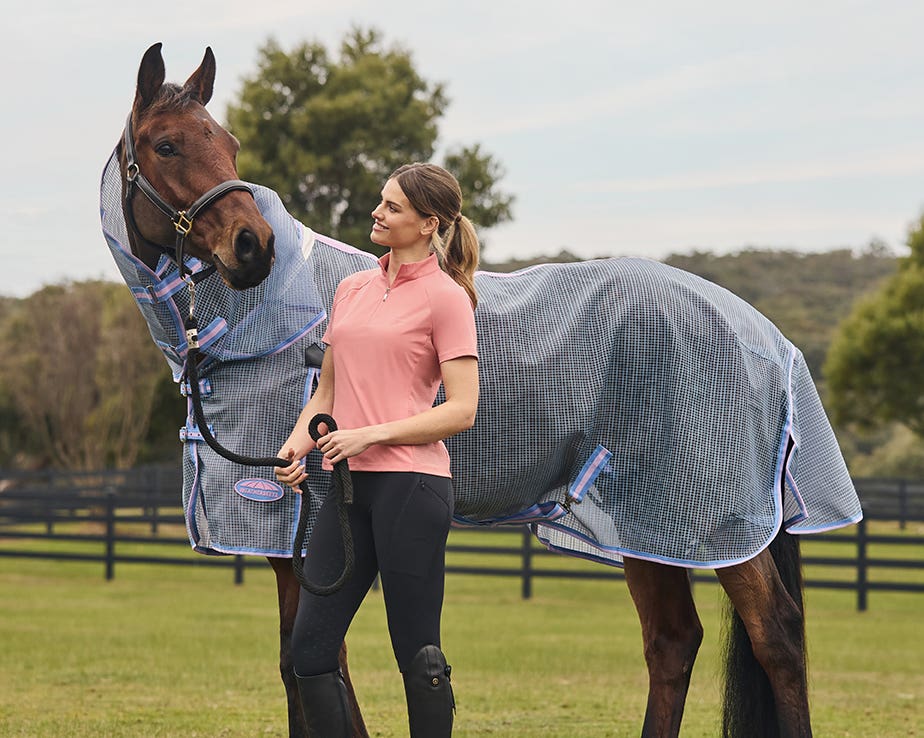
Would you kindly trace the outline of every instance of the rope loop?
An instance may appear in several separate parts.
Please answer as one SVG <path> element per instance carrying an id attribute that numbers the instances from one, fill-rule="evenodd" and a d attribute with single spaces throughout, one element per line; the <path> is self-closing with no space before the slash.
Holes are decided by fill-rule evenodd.
<path id="1" fill-rule="evenodd" d="M 316 443 L 322 436 L 319 427 L 322 422 L 326 425 L 330 434 L 338 429 L 338 427 L 335 420 L 328 414 L 318 413 L 309 420 L 308 431 L 309 435 Z"/>
<path id="2" fill-rule="evenodd" d="M 334 463 L 331 481 L 331 492 L 336 502 L 344 554 L 344 567 L 338 579 L 329 585 L 318 585 L 309 581 L 304 572 L 304 561 L 301 554 L 304 544 L 307 515 L 301 514 L 293 547 L 293 570 L 298 581 L 309 593 L 325 596 L 338 591 L 352 574 L 355 560 L 355 555 L 351 528 L 349 523 L 347 506 L 353 503 L 353 485 L 347 459 Z M 322 436 L 319 427 L 322 423 L 326 425 L 329 433 L 337 430 L 337 424 L 330 415 L 319 413 L 312 417 L 308 426 L 309 435 L 316 441 Z M 307 484 L 302 483 L 303 495 L 307 490 Z"/>

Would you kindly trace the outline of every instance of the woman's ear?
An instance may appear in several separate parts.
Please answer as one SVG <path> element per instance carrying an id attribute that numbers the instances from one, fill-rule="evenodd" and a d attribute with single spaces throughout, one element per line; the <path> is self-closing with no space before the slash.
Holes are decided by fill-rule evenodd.
<path id="1" fill-rule="evenodd" d="M 439 219 L 435 216 L 431 215 L 425 219 L 421 227 L 421 234 L 425 236 L 430 236 L 435 232 L 436 232 L 439 226 Z"/>

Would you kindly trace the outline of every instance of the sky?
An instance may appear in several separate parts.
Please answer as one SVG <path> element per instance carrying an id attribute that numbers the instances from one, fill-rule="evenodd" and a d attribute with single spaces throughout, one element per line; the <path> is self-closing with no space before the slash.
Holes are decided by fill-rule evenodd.
<path id="1" fill-rule="evenodd" d="M 568 251 L 582 257 L 634 255 L 654 258 L 701 249 L 723 254 L 751 247 L 822 251 L 838 248 L 862 249 L 874 238 L 903 254 L 908 232 L 924 211 L 924 66 L 924 4 L 918 0 L 865 2 L 816 0 L 729 1 L 623 0 L 413 2 L 409 0 L 300 0 L 157 2 L 32 0 L 26 4 L 0 0 L 6 33 L 0 51 L 2 83 L 0 295 L 24 297 L 50 282 L 119 277 L 100 231 L 98 204 L 99 177 L 131 107 L 140 59 L 151 43 L 162 42 L 168 80 L 183 83 L 211 45 L 217 60 L 216 90 L 208 109 L 221 123 L 244 78 L 256 74 L 259 49 L 271 38 L 287 49 L 307 40 L 335 49 L 352 26 L 378 29 L 387 44 L 407 48 L 425 80 L 443 83 L 451 103 L 439 124 L 436 162 L 447 148 L 477 143 L 501 163 L 505 174 L 499 186 L 515 197 L 513 221 L 484 232 L 486 260 L 528 259 Z"/>

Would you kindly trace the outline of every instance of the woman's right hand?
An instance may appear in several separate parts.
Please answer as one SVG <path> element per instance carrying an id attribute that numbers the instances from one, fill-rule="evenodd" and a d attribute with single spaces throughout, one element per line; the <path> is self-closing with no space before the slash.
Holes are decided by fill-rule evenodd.
<path id="1" fill-rule="evenodd" d="M 296 457 L 296 453 L 295 449 L 285 444 L 280 451 L 278 456 L 291 462 L 287 467 L 275 467 L 275 473 L 278 481 L 290 487 L 295 491 L 300 493 L 301 490 L 299 486 L 307 477 L 304 464 L 303 457 Z"/>

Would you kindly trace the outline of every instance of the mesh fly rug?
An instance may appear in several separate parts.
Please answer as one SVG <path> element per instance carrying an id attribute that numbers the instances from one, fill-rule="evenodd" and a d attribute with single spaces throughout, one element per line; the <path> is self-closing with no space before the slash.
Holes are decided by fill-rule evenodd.
<path id="1" fill-rule="evenodd" d="M 533 267 L 509 274 L 477 273 L 481 395 L 475 427 L 446 441 L 452 460 L 457 525 L 529 524 L 542 543 L 555 550 L 618 565 L 626 555 L 688 567 L 719 567 L 750 559 L 770 543 L 781 525 L 793 533 L 811 533 L 855 523 L 863 513 L 803 355 L 762 314 L 727 290 L 689 273 L 647 259 L 617 258 Z M 200 369 L 204 411 L 219 443 L 252 457 L 273 455 L 286 438 L 316 379 L 321 335 L 337 283 L 350 272 L 378 267 L 371 255 L 314 233 L 289 215 L 274 191 L 254 185 L 255 202 L 276 233 L 276 261 L 270 276 L 258 287 L 236 293 L 212 275 L 197 286 L 197 312 L 207 361 Z M 301 497 L 277 485 L 272 469 L 241 467 L 224 460 L 203 443 L 191 415 L 183 429 L 184 505 L 191 544 L 201 552 L 290 556 Z M 182 379 L 185 350 L 181 319 L 188 309 L 186 290 L 167 258 L 152 271 L 131 255 L 121 210 L 119 165 L 113 156 L 103 173 L 100 210 L 107 243 L 177 381 Z M 327 493 L 329 479 L 312 452 L 308 465 L 312 516 Z"/>

